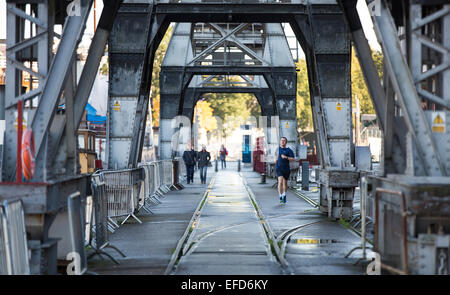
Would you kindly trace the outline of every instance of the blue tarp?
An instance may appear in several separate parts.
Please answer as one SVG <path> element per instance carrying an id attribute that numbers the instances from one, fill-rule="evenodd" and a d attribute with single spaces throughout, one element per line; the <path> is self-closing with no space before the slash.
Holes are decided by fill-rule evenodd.
<path id="1" fill-rule="evenodd" d="M 87 112 L 87 121 L 94 124 L 104 124 L 106 121 L 106 116 L 100 116 L 96 115 L 97 111 L 96 110 L 93 106 L 88 103 L 87 104 L 85 109 Z"/>
<path id="2" fill-rule="evenodd" d="M 93 106 L 88 103 L 87 104 L 85 108 L 85 109 L 87 112 L 87 121 L 93 124 L 104 124 L 106 121 L 106 116 L 100 116 L 96 115 L 97 111 Z M 65 109 L 65 104 L 59 106 L 60 108 Z"/>

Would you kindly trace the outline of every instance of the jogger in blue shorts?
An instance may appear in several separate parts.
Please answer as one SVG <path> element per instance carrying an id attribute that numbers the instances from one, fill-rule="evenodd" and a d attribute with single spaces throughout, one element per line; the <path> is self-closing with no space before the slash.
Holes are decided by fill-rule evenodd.
<path id="1" fill-rule="evenodd" d="M 280 146 L 277 151 L 276 170 L 276 175 L 278 179 L 278 191 L 280 196 L 280 202 L 286 203 L 287 182 L 289 178 L 290 174 L 290 169 L 289 162 L 295 160 L 294 157 L 295 157 L 294 153 L 291 148 L 286 147 L 287 141 L 287 137 L 282 137 L 280 141 Z"/>

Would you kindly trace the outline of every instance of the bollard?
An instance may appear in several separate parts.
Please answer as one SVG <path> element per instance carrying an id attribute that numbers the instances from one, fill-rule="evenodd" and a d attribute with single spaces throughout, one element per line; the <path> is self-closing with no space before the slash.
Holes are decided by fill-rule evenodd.
<path id="1" fill-rule="evenodd" d="M 215 172 L 218 172 L 218 161 L 216 157 L 215 162 Z"/>
<path id="2" fill-rule="evenodd" d="M 266 182 L 266 174 L 265 173 L 261 173 L 261 184 L 265 184 Z"/>
<path id="3" fill-rule="evenodd" d="M 308 191 L 309 189 L 309 162 L 307 161 L 303 161 L 301 165 L 302 169 L 302 190 Z"/>
<path id="4" fill-rule="evenodd" d="M 242 171 L 241 170 L 241 161 L 242 160 L 238 159 L 238 172 Z"/>

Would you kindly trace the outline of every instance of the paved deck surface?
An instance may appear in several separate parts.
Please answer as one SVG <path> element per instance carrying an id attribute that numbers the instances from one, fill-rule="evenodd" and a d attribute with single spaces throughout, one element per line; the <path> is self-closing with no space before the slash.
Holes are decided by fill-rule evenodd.
<path id="1" fill-rule="evenodd" d="M 185 247 L 185 252 L 171 273 L 187 275 L 201 274 L 205 275 L 248 274 L 286 274 L 286 269 L 282 267 L 273 254 L 267 237 L 244 184 L 243 178 L 254 195 L 257 204 L 277 239 L 289 230 L 296 228 L 285 242 L 279 244 L 293 274 L 331 274 L 335 275 L 356 274 L 364 274 L 365 267 L 360 265 L 354 267 L 353 263 L 362 255 L 357 250 L 348 258 L 343 258 L 351 249 L 360 245 L 360 238 L 337 222 L 331 221 L 311 205 L 291 192 L 287 192 L 287 204 L 280 204 L 277 191 L 271 186 L 276 180 L 268 179 L 267 184 L 260 184 L 260 175 L 243 166 L 242 172 L 238 173 L 236 163 L 228 163 L 228 168 L 215 173 L 213 168 L 209 168 L 207 183 L 212 181 L 212 185 Z M 196 172 L 194 184 L 186 185 L 184 190 L 168 192 L 162 200 L 162 204 L 152 207 L 154 214 L 142 213 L 137 215 L 144 223 L 140 224 L 131 220 L 119 228 L 110 238 L 112 244 L 124 252 L 128 257 L 123 258 L 110 248 L 105 250 L 121 262 L 117 266 L 108 259 L 93 258 L 89 262 L 89 270 L 102 274 L 164 274 L 180 239 L 184 234 L 195 211 L 209 186 L 200 184 L 198 172 Z M 317 192 L 308 192 L 310 198 L 317 198 Z"/>

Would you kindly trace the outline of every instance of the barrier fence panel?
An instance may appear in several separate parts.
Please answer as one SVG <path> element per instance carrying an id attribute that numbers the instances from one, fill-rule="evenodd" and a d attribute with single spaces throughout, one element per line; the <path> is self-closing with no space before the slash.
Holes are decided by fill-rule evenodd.
<path id="1" fill-rule="evenodd" d="M 86 219 L 85 226 L 85 245 L 89 245 L 92 238 L 91 231 L 93 219 L 94 212 L 93 211 L 93 198 L 90 196 L 88 196 L 85 201 L 85 221 Z"/>
<path id="2" fill-rule="evenodd" d="M 106 171 L 102 172 L 106 186 L 106 190 L 108 209 L 108 217 L 112 218 L 125 217 L 121 224 L 125 223 L 129 217 L 133 217 L 137 222 L 142 223 L 134 214 L 137 207 L 138 201 L 140 181 L 133 172 L 133 169 L 126 169 L 128 170 L 114 171 Z"/>
<path id="3" fill-rule="evenodd" d="M 68 206 L 69 220 L 69 227 L 71 239 L 71 244 L 73 256 L 71 257 L 75 262 L 75 269 L 74 274 L 79 275 L 84 274 L 87 270 L 87 262 L 84 243 L 85 239 L 84 235 L 85 225 L 85 219 L 83 218 L 84 212 L 83 214 L 84 209 L 82 203 L 81 197 L 79 191 L 70 195 L 69 196 L 67 202 Z"/>
<path id="4" fill-rule="evenodd" d="M 94 252 L 89 255 L 88 259 L 96 255 L 105 255 L 118 265 L 120 263 L 106 252 L 102 250 L 107 247 L 112 248 L 118 252 L 122 257 L 127 257 L 121 251 L 114 246 L 110 244 L 109 239 L 108 211 L 107 204 L 107 198 L 105 190 L 105 183 L 103 180 L 103 174 L 92 175 L 93 210 L 94 216 L 92 224 L 92 230 L 94 234 L 94 239 L 91 240 L 91 246 Z"/>
<path id="5" fill-rule="evenodd" d="M 184 188 L 179 183 L 179 179 L 186 176 L 186 170 L 182 158 L 178 158 L 173 160 L 166 160 L 154 161 L 146 163 L 140 163 L 138 168 L 134 169 L 127 169 L 115 171 L 111 170 L 99 171 L 92 175 L 93 209 L 92 230 L 95 234 L 95 243 L 90 242 L 94 249 L 100 249 L 104 247 L 108 244 L 108 236 L 110 232 L 112 233 L 120 226 L 117 222 L 122 216 L 124 219 L 120 224 L 125 223 L 129 217 L 133 217 L 137 222 L 142 223 L 134 214 L 142 208 L 148 212 L 153 213 L 150 208 L 150 202 L 156 205 L 161 203 L 160 197 L 162 197 L 173 188 L 178 189 Z M 90 216 L 88 209 L 87 216 Z"/>
<path id="6" fill-rule="evenodd" d="M 156 163 L 149 163 L 149 170 L 150 174 L 149 185 L 149 197 L 151 201 L 155 204 L 160 204 L 161 202 L 158 197 L 157 192 L 157 187 L 158 189 L 157 182 L 158 176 L 156 168 Z"/>
<path id="7" fill-rule="evenodd" d="M 164 193 L 166 193 L 170 191 L 170 189 L 166 186 L 165 182 L 164 163 L 163 161 L 158 161 L 159 171 L 160 186 L 159 189 Z"/>
<path id="8" fill-rule="evenodd" d="M 167 160 L 163 161 L 163 171 L 164 175 L 163 179 L 163 183 L 169 190 L 172 189 L 173 185 L 173 168 L 172 161 L 170 160 Z"/>
<path id="9" fill-rule="evenodd" d="M 102 179 L 102 174 L 98 175 L 92 175 L 92 189 L 94 208 L 94 215 L 93 230 L 95 234 L 94 239 L 95 244 L 95 248 L 100 249 L 106 244 L 109 238 L 108 223 L 107 209 L 107 205 L 105 191 L 105 183 Z"/>
<path id="10" fill-rule="evenodd" d="M 11 201 L 4 201 L 2 206 L 0 206 L 1 224 L 2 226 L 0 232 L 0 270 L 1 274 L 22 275 L 30 274 L 29 259 L 26 233 L 24 213 L 22 202 L 21 200 L 15 200 Z"/>
<path id="11" fill-rule="evenodd" d="M 160 185 L 159 167 L 157 162 L 152 162 L 150 165 L 152 169 L 153 173 L 153 179 L 152 184 L 153 182 L 152 198 L 157 204 L 162 202 L 161 201 L 159 198 L 161 196 Z"/>
<path id="12" fill-rule="evenodd" d="M 143 168 L 145 173 L 145 178 L 141 186 L 140 194 L 138 211 L 142 208 L 149 213 L 153 213 L 150 208 L 149 201 L 150 203 L 151 190 L 150 192 L 152 186 L 151 183 L 153 180 L 153 176 L 152 178 L 151 168 L 149 164 L 139 163 L 139 167 Z"/>
<path id="13" fill-rule="evenodd" d="M 186 166 L 184 161 L 182 157 L 180 157 L 179 159 L 178 157 L 179 168 L 178 172 L 179 174 L 179 181 L 181 182 L 186 180 L 187 176 Z"/>

